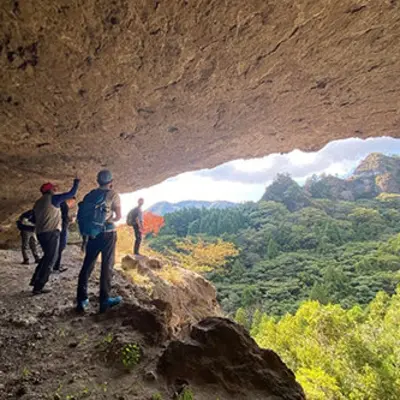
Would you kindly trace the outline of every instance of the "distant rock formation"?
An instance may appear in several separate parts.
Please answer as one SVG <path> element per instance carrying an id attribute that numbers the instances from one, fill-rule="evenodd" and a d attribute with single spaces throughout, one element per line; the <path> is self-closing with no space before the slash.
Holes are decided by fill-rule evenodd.
<path id="1" fill-rule="evenodd" d="M 353 175 L 363 177 L 368 177 L 382 175 L 389 173 L 392 174 L 398 174 L 400 170 L 400 157 L 396 156 L 388 156 L 381 153 L 371 153 L 362 161 L 354 171 Z"/>
<path id="2" fill-rule="evenodd" d="M 265 192 L 261 200 L 267 201 L 283 202 L 290 211 L 294 211 L 311 205 L 311 201 L 309 195 L 288 175 L 282 174 L 278 174 L 278 175 L 273 183 L 267 187 Z"/>
<path id="3" fill-rule="evenodd" d="M 290 176 L 286 175 L 280 174 L 271 185 L 267 187 L 265 192 L 261 200 L 270 201 L 277 201 L 285 204 L 290 211 L 294 211 L 311 205 L 313 199 L 324 199 L 350 201 L 354 201 L 360 199 L 372 199 L 383 193 L 389 193 L 400 194 L 400 157 L 396 156 L 388 156 L 378 153 L 371 153 L 358 165 L 354 172 L 349 178 L 345 179 L 330 175 L 312 176 L 306 181 L 304 187 L 300 187 Z"/>
<path id="4" fill-rule="evenodd" d="M 172 203 L 165 201 L 156 203 L 146 210 L 158 215 L 163 216 L 167 214 L 187 208 L 194 208 L 217 209 L 224 209 L 233 207 L 237 206 L 237 203 L 226 201 L 216 201 L 212 202 L 208 201 L 189 200 L 176 203 Z"/>
<path id="5" fill-rule="evenodd" d="M 354 172 L 353 176 L 369 181 L 371 185 L 375 184 L 377 193 L 385 192 L 390 193 L 400 193 L 400 157 L 396 156 L 389 156 L 379 153 L 371 153 L 368 157 L 361 162 Z"/>

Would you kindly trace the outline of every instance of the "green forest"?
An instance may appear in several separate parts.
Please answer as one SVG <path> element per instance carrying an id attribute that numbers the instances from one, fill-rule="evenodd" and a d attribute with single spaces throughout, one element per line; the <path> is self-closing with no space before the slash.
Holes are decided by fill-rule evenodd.
<path id="1" fill-rule="evenodd" d="M 357 400 L 400 399 L 400 312 L 399 308 L 400 294 L 395 293 L 400 281 L 400 195 L 361 190 L 357 181 L 358 196 L 351 201 L 333 198 L 334 188 L 328 186 L 337 178 L 311 177 L 303 188 L 287 175 L 278 175 L 259 202 L 242 204 L 229 209 L 185 209 L 165 215 L 165 225 L 157 236 L 149 239 L 149 246 L 163 254 L 179 251 L 180 242 L 230 242 L 239 251 L 222 265 L 204 274 L 215 284 L 221 306 L 227 315 L 233 317 L 248 328 L 259 345 L 274 349 L 293 370 L 311 400 L 344 399 Z"/>
<path id="2" fill-rule="evenodd" d="M 207 278 L 216 285 L 220 303 L 227 314 L 232 315 L 241 307 L 261 310 L 269 315 L 280 316 L 288 312 L 294 313 L 303 301 L 309 299 L 318 300 L 323 304 L 334 303 L 349 308 L 357 304 L 367 305 L 381 289 L 392 295 L 399 281 L 400 260 L 398 256 L 400 239 L 397 235 L 400 231 L 400 199 L 396 196 L 380 196 L 374 199 L 348 202 L 314 198 L 312 205 L 290 212 L 285 204 L 271 201 L 244 204 L 237 207 L 223 210 L 185 209 L 165 216 L 165 225 L 158 236 L 150 240 L 150 247 L 161 252 L 175 250 L 175 243 L 184 238 L 190 238 L 195 241 L 201 238 L 208 241 L 214 241 L 219 238 L 232 243 L 239 249 L 239 255 L 228 262 L 225 266 L 207 274 Z"/>

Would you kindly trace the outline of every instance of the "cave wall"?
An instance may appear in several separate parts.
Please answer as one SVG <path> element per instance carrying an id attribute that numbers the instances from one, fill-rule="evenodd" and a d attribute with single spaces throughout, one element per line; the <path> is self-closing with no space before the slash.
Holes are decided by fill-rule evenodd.
<path id="1" fill-rule="evenodd" d="M 85 190 L 93 185 L 96 172 L 104 166 L 113 170 L 117 189 L 124 192 L 150 185 L 183 171 L 213 166 L 232 159 L 258 156 L 295 149 L 316 150 L 331 140 L 348 137 L 399 136 L 400 54 L 400 5 L 398 0 L 371 1 L 367 0 L 136 0 L 2 0 L 0 6 L 0 223 L 27 206 L 39 195 L 38 186 L 45 181 L 57 181 L 65 190 L 77 172 L 82 176 Z"/>

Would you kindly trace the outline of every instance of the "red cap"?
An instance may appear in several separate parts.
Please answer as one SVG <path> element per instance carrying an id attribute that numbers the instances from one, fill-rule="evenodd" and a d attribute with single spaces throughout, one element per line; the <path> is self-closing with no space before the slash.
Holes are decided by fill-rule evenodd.
<path id="1" fill-rule="evenodd" d="M 40 190 L 43 195 L 44 194 L 55 189 L 55 185 L 49 182 L 48 182 L 44 184 L 40 187 Z"/>

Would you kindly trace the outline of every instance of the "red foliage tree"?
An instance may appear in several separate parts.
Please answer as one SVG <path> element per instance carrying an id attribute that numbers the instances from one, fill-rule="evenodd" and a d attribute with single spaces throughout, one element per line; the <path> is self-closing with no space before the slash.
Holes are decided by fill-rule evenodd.
<path id="1" fill-rule="evenodd" d="M 153 235 L 157 235 L 164 224 L 164 218 L 161 216 L 156 215 L 151 212 L 147 211 L 148 212 L 144 212 L 144 224 L 143 235 L 148 235 L 146 234 L 152 233 Z"/>

